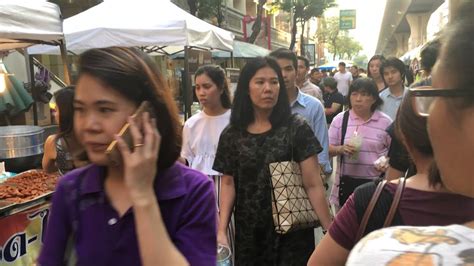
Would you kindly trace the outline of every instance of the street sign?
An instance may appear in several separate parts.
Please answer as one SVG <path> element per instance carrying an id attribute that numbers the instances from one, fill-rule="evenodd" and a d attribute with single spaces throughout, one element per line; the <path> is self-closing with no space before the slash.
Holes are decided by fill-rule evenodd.
<path id="1" fill-rule="evenodd" d="M 355 29 L 356 27 L 356 10 L 352 9 L 350 10 L 340 10 L 340 19 L 339 24 L 340 30 L 344 30 Z"/>

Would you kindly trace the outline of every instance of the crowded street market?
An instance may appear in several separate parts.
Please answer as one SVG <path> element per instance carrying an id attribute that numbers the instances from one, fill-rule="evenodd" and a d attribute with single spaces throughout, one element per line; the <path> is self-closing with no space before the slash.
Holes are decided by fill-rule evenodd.
<path id="1" fill-rule="evenodd" d="M 220 0 L 1 0 L 0 5 L 0 265 L 218 265 L 471 265 L 474 261 L 474 176 L 468 167 L 474 160 L 474 19 L 474 0 Z"/>

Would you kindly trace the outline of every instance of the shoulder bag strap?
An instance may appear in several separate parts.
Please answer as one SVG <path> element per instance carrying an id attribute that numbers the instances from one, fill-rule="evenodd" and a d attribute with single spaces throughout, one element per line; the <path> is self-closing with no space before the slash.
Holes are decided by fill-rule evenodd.
<path id="1" fill-rule="evenodd" d="M 379 198 L 381 193 L 382 192 L 384 187 L 387 182 L 387 180 L 382 180 L 377 186 L 375 191 L 368 205 L 360 224 L 357 233 L 356 237 L 355 242 L 358 242 L 362 237 L 364 233 L 368 223 L 368 221 Z"/>
<path id="2" fill-rule="evenodd" d="M 291 162 L 294 162 L 294 158 L 293 151 L 294 153 L 293 142 L 293 138 L 292 134 L 294 133 L 292 131 L 293 127 L 292 129 L 293 120 L 291 116 L 290 120 L 289 127 L 288 131 L 290 144 L 291 148 Z"/>
<path id="3" fill-rule="evenodd" d="M 349 110 L 348 110 L 344 112 L 342 124 L 341 129 L 341 142 L 340 140 L 341 146 L 344 145 L 344 141 L 347 129 L 349 117 Z M 340 156 L 340 175 L 342 178 L 343 174 L 342 166 L 343 164 L 343 159 L 344 155 L 342 153 Z"/>
<path id="4" fill-rule="evenodd" d="M 390 226 L 394 217 L 395 214 L 398 208 L 399 203 L 405 186 L 405 180 L 406 180 L 403 176 L 401 179 L 400 177 L 398 184 L 397 189 L 394 196 L 390 209 L 383 226 L 384 227 Z"/>
<path id="5" fill-rule="evenodd" d="M 347 129 L 349 116 L 349 110 L 348 110 L 344 112 L 342 125 L 341 128 L 341 145 L 344 145 L 344 141 Z"/>

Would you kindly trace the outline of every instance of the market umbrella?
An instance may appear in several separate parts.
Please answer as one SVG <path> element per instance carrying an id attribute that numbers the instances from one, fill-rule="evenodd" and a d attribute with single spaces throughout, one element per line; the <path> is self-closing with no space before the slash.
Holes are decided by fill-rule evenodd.
<path id="1" fill-rule="evenodd" d="M 30 108 L 34 100 L 26 90 L 22 83 L 16 79 L 13 75 L 6 75 L 6 90 L 0 93 L 0 114 L 6 115 L 7 117 L 16 115 Z M 0 73 L 8 73 L 6 66 L 0 63 Z"/>

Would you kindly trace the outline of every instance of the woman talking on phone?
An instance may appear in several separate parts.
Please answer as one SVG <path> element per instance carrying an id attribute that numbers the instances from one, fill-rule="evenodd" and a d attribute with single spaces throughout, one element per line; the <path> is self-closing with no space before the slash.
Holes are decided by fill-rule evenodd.
<path id="1" fill-rule="evenodd" d="M 181 141 L 179 135 L 178 113 L 166 83 L 150 59 L 141 51 L 131 48 L 112 47 L 86 51 L 80 56 L 79 73 L 74 102 L 74 127 L 76 135 L 86 151 L 91 165 L 70 172 L 61 179 L 55 191 L 43 247 L 38 261 L 40 265 L 61 265 L 75 257 L 77 265 L 210 265 L 216 262 L 216 211 L 213 184 L 207 177 L 176 162 L 180 152 Z M 116 139 L 121 159 L 112 161 L 106 153 L 109 144 Z M 150 113 L 146 111 L 134 118 L 130 117 L 144 101 L 148 101 L 156 118 L 151 118 Z M 128 121 L 132 145 L 117 134 Z"/>

